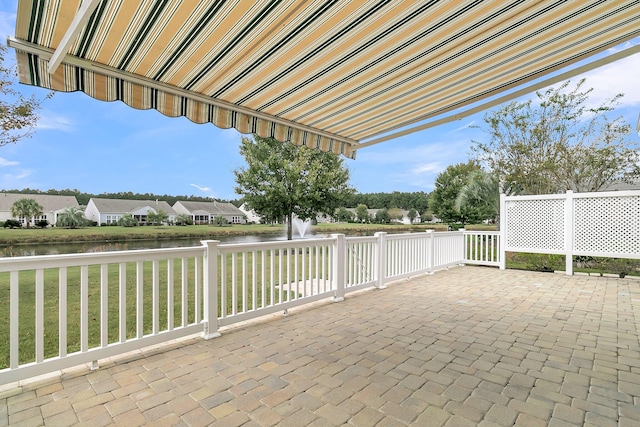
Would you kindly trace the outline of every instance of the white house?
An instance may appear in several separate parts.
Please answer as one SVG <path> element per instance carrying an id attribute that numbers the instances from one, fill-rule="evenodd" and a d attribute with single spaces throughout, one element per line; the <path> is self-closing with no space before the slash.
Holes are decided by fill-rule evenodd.
<path id="1" fill-rule="evenodd" d="M 58 214 L 67 208 L 71 207 L 80 208 L 75 196 L 54 195 L 42 194 L 34 194 L 8 193 L 4 192 L 0 194 L 0 221 L 5 221 L 9 219 L 14 219 L 26 225 L 27 220 L 32 227 L 38 221 L 45 220 L 54 225 L 57 221 Z M 42 214 L 38 216 L 29 219 L 23 218 L 16 218 L 11 215 L 11 208 L 16 201 L 27 198 L 35 200 L 38 204 L 42 206 Z"/>
<path id="2" fill-rule="evenodd" d="M 176 212 L 166 201 L 150 200 L 105 199 L 101 198 L 91 198 L 85 210 L 85 217 L 91 221 L 96 221 L 98 225 L 107 224 L 116 224 L 121 217 L 125 215 L 130 214 L 137 219 L 139 224 L 144 225 L 147 221 L 147 216 L 149 212 L 157 213 L 159 210 L 164 212 L 169 216 L 168 221 L 171 222 L 175 221 Z"/>
<path id="3" fill-rule="evenodd" d="M 220 202 L 178 201 L 172 206 L 176 213 L 190 215 L 194 224 L 209 224 L 215 217 L 220 216 L 224 217 L 229 223 L 236 224 L 246 224 L 246 214 L 231 203 Z"/>

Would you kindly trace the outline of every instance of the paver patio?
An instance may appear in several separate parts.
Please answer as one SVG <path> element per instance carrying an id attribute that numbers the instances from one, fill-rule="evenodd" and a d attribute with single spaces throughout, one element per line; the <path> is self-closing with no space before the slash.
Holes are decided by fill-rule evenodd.
<path id="1" fill-rule="evenodd" d="M 91 371 L 85 366 L 59 375 L 0 389 L 0 425 L 118 425 L 331 426 L 335 425 L 376 426 L 416 425 L 421 426 L 566 426 L 570 425 L 619 426 L 640 425 L 640 280 L 578 276 L 473 267 L 461 267 L 392 284 L 383 290 L 372 290 L 350 295 L 341 303 L 325 302 L 222 332 L 222 337 L 207 341 L 195 338 L 105 362 L 99 370 Z"/>

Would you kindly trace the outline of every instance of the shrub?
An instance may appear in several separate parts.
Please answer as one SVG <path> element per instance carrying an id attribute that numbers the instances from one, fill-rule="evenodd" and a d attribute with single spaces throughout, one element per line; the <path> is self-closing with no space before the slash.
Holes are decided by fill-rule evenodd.
<path id="1" fill-rule="evenodd" d="M 46 228 L 49 224 L 48 220 L 39 220 L 35 222 L 35 226 L 41 228 Z"/>
<path id="2" fill-rule="evenodd" d="M 15 228 L 19 228 L 22 226 L 20 222 L 16 220 L 10 219 L 9 219 L 4 222 L 3 227 L 12 229 Z"/>
<path id="3" fill-rule="evenodd" d="M 212 221 L 212 224 L 218 226 L 223 226 L 227 224 L 228 224 L 228 222 L 226 218 L 220 215 L 216 215 Z"/>

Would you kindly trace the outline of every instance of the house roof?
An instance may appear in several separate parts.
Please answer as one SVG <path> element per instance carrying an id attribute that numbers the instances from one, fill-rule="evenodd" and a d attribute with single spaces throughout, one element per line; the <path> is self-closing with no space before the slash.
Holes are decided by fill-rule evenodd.
<path id="1" fill-rule="evenodd" d="M 95 198 L 91 198 L 89 203 L 93 202 L 99 212 L 104 214 L 109 213 L 130 213 L 136 211 L 145 207 L 149 207 L 155 210 L 161 210 L 170 215 L 176 215 L 175 211 L 166 201 L 152 200 L 139 200 L 117 199 Z"/>
<path id="2" fill-rule="evenodd" d="M 54 195 L 40 194 L 32 194 L 10 193 L 2 192 L 0 195 L 0 211 L 7 212 L 11 210 L 11 206 L 18 200 L 26 198 L 33 199 L 43 207 L 43 212 L 57 211 L 69 207 L 80 207 L 75 196 Z"/>
<path id="3" fill-rule="evenodd" d="M 231 203 L 221 202 L 178 201 L 184 208 L 192 214 L 196 214 L 200 215 L 203 213 L 207 213 L 210 215 L 233 215 L 244 216 L 243 212 Z"/>
<path id="4" fill-rule="evenodd" d="M 383 140 L 389 134 L 450 112 L 457 118 L 459 109 L 485 101 L 602 52 L 640 35 L 640 1 L 632 0 L 409 1 L 292 1 L 254 0 L 191 2 L 176 0 L 153 1 L 141 0 L 19 0 L 15 35 L 8 44 L 16 49 L 21 82 L 62 91 L 82 91 L 95 98 L 107 101 L 120 100 L 137 109 L 155 109 L 168 116 L 185 116 L 197 123 L 212 123 L 221 128 L 230 128 L 354 157 L 358 147 Z M 640 48 L 625 49 L 628 55 Z"/>

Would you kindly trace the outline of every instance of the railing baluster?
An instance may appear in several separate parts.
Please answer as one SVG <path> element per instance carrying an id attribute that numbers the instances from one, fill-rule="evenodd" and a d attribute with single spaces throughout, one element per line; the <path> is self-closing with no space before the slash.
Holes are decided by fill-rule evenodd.
<path id="1" fill-rule="evenodd" d="M 108 307 L 108 264 L 101 264 L 100 267 L 100 343 L 101 347 L 106 347 L 108 344 L 108 316 L 109 312 Z"/>
<path id="2" fill-rule="evenodd" d="M 232 274 L 231 281 L 232 287 L 231 292 L 232 306 L 231 313 L 236 316 L 237 312 L 237 254 L 238 253 L 234 252 L 231 257 L 232 263 Z"/>
<path id="3" fill-rule="evenodd" d="M 139 260 L 136 264 L 136 338 L 142 338 L 144 334 L 143 315 L 144 310 L 143 289 L 143 262 Z"/>
<path id="4" fill-rule="evenodd" d="M 252 252 L 251 262 L 252 270 L 252 309 L 254 312 L 257 308 L 257 298 L 258 300 L 257 291 L 257 253 L 254 249 Z"/>
<path id="5" fill-rule="evenodd" d="M 167 328 L 169 331 L 174 329 L 174 258 L 167 259 Z"/>
<path id="6" fill-rule="evenodd" d="M 35 295 L 36 299 L 35 304 L 36 304 L 35 311 L 35 341 L 36 363 L 41 363 L 44 358 L 44 290 L 44 271 L 41 269 L 36 269 L 36 284 Z"/>
<path id="7" fill-rule="evenodd" d="M 80 317 L 80 334 L 81 342 L 80 344 L 81 352 L 87 352 L 88 350 L 88 277 L 88 266 L 81 266 L 80 301 L 80 308 L 81 312 Z"/>
<path id="8" fill-rule="evenodd" d="M 159 332 L 159 260 L 153 260 L 152 265 L 152 334 L 157 335 Z"/>
<path id="9" fill-rule="evenodd" d="M 67 353 L 67 267 L 60 267 L 58 273 L 59 297 L 59 339 L 59 351 L 58 353 L 59 357 L 66 357 Z"/>
<path id="10" fill-rule="evenodd" d="M 126 299 L 127 295 L 126 272 L 126 263 L 120 263 L 119 266 L 119 342 L 124 343 L 127 339 L 127 320 L 126 311 L 127 303 Z"/>
<path id="11" fill-rule="evenodd" d="M 227 305 L 228 292 L 227 291 L 228 278 L 227 273 L 227 261 L 228 257 L 227 254 L 221 254 L 220 258 L 221 272 L 220 277 L 221 277 L 219 285 L 220 289 L 221 299 L 221 317 L 223 318 L 227 317 L 228 312 Z"/>
<path id="12" fill-rule="evenodd" d="M 194 275 L 195 297 L 195 316 L 194 323 L 199 323 L 202 319 L 201 315 L 202 299 L 201 291 L 202 287 L 202 257 L 195 257 L 194 263 L 195 269 Z"/>
<path id="13" fill-rule="evenodd" d="M 10 271 L 10 320 L 9 318 L 10 325 L 10 368 L 13 369 L 17 368 L 19 364 L 19 271 Z"/>
<path id="14" fill-rule="evenodd" d="M 181 307 L 182 327 L 186 327 L 188 323 L 188 259 L 182 256 L 181 261 Z"/>

